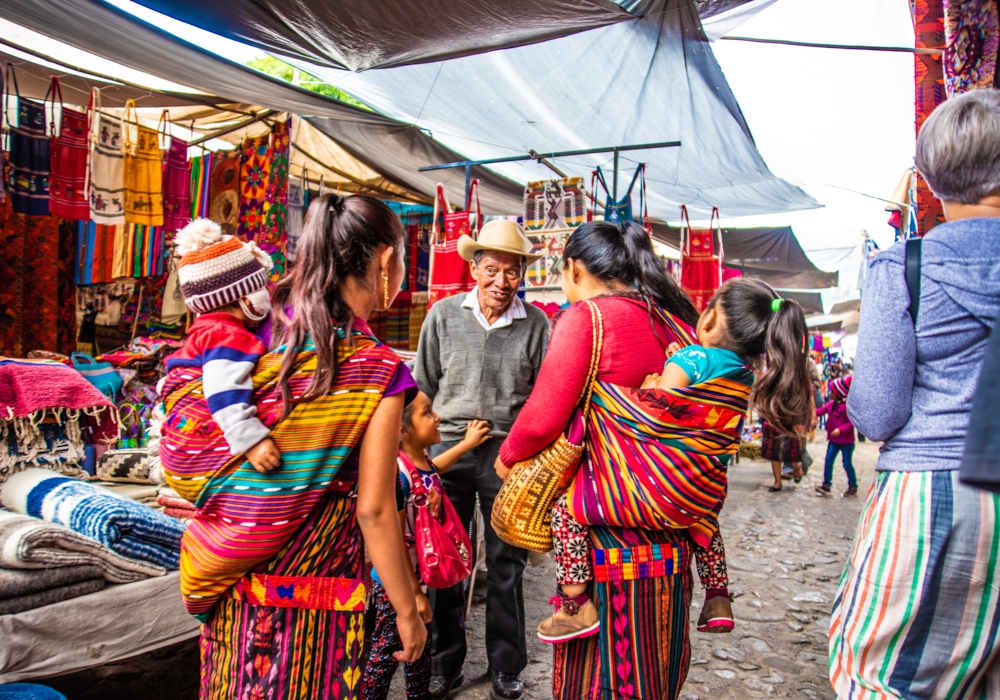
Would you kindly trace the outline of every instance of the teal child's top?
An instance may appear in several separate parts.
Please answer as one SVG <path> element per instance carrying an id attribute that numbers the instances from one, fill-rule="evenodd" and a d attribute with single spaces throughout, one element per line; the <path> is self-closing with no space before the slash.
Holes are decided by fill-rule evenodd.
<path id="1" fill-rule="evenodd" d="M 698 345 L 689 345 L 677 351 L 667 360 L 666 365 L 675 364 L 684 371 L 692 385 L 718 378 L 727 378 L 744 383 L 749 386 L 753 384 L 753 373 L 746 361 L 733 351 L 720 348 L 708 348 Z"/>

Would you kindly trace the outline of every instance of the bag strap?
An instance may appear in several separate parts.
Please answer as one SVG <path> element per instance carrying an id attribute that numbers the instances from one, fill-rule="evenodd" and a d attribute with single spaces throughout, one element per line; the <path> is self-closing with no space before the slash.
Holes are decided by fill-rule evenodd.
<path id="1" fill-rule="evenodd" d="M 11 86 L 13 86 L 14 94 L 18 99 L 17 108 L 19 110 L 19 102 L 20 98 L 19 93 L 14 66 L 11 61 L 7 61 L 4 72 L 3 111 L 3 121 L 9 127 L 15 126 L 10 123 L 8 98 L 10 95 Z M 20 126 L 19 121 L 18 117 L 18 126 Z"/>
<path id="2" fill-rule="evenodd" d="M 685 205 L 681 205 L 681 219 L 682 223 L 681 230 L 681 252 L 685 255 L 690 256 L 690 223 L 688 211 Z"/>
<path id="3" fill-rule="evenodd" d="M 921 282 L 922 238 L 906 239 L 905 246 L 905 277 L 909 298 L 909 314 L 915 327 L 919 310 Z"/>
<path id="4" fill-rule="evenodd" d="M 61 89 L 61 85 L 57 76 L 52 75 L 49 89 L 46 95 L 46 101 L 51 94 L 51 105 L 52 103 L 50 126 L 50 133 L 52 137 L 57 137 L 56 120 L 56 112 L 55 108 L 57 100 L 59 105 L 60 123 L 60 127 L 59 131 L 61 132 L 61 120 L 64 107 L 64 102 Z"/>
<path id="5" fill-rule="evenodd" d="M 595 302 L 587 299 L 586 303 L 590 311 L 593 326 L 592 349 L 591 360 L 587 382 L 582 398 L 584 402 L 582 412 L 585 419 L 589 411 L 595 384 L 596 384 L 603 343 L 603 315 Z M 586 420 L 583 421 L 584 434 L 586 430 Z"/>
<path id="6" fill-rule="evenodd" d="M 133 146 L 131 139 L 131 128 L 129 118 L 130 113 L 132 114 L 136 124 L 138 139 L 138 118 L 135 101 L 133 99 L 129 99 L 126 104 L 123 116 L 122 126 L 124 135 L 124 146 L 126 154 L 134 155 Z"/>
<path id="7" fill-rule="evenodd" d="M 473 179 L 470 184 L 470 188 L 468 197 L 469 201 L 468 205 L 471 213 L 472 194 L 475 192 L 476 214 L 476 230 L 473 232 L 470 224 L 470 233 L 474 233 L 473 238 L 478 240 L 478 233 L 483 224 L 479 196 L 479 179 Z"/>
<path id="8" fill-rule="evenodd" d="M 419 471 L 408 455 L 407 456 L 401 449 L 398 454 L 398 463 L 402 465 L 406 470 L 410 480 L 411 486 L 411 494 L 414 496 L 422 496 L 426 497 L 427 491 Z"/>
<path id="9" fill-rule="evenodd" d="M 720 213 L 718 207 L 713 207 L 710 220 L 710 227 L 713 232 L 713 237 L 716 232 L 718 235 L 718 242 L 719 278 L 720 285 L 721 285 L 724 265 L 724 252 L 722 236 L 721 221 Z"/>
<path id="10" fill-rule="evenodd" d="M 88 354 L 80 352 L 75 352 L 71 354 L 71 361 L 76 364 L 85 365 L 93 365 L 98 363 L 95 358 Z"/>
<path id="11" fill-rule="evenodd" d="M 444 231 L 444 227 L 438 230 L 439 221 L 442 221 L 445 214 L 450 212 L 450 207 L 447 198 L 446 192 L 442 183 L 438 183 L 436 187 L 436 194 L 434 207 L 432 231 L 433 235 L 432 244 L 440 246 L 444 245 L 445 241 L 440 238 Z"/>

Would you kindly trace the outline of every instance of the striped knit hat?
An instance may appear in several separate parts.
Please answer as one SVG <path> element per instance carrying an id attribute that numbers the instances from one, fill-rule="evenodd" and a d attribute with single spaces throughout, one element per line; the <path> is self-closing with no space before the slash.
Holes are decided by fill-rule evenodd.
<path id="1" fill-rule="evenodd" d="M 847 376 L 833 380 L 830 384 L 832 394 L 842 399 L 847 397 L 850 389 L 853 377 L 851 374 Z"/>
<path id="2" fill-rule="evenodd" d="M 181 256 L 178 265 L 178 278 L 187 306 L 197 313 L 205 313 L 236 302 L 256 291 L 267 287 L 268 273 L 273 264 L 269 256 L 258 248 L 254 242 L 243 242 L 236 237 L 224 235 L 220 226 L 216 223 L 207 219 L 196 219 L 179 231 L 175 239 L 175 252 Z"/>

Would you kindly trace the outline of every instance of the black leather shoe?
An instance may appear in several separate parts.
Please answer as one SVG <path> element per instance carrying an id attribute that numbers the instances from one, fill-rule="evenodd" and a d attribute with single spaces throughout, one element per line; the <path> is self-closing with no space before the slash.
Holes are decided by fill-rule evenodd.
<path id="1" fill-rule="evenodd" d="M 525 688 L 524 683 L 519 679 L 517 674 L 508 673 L 495 671 L 490 668 L 489 673 L 491 684 L 491 697 L 495 700 L 519 700 L 523 697 Z"/>
<path id="2" fill-rule="evenodd" d="M 454 676 L 432 676 L 429 685 L 429 693 L 432 700 L 442 700 L 448 696 L 451 691 L 461 686 L 464 682 L 464 675 L 462 670 L 459 670 Z"/>

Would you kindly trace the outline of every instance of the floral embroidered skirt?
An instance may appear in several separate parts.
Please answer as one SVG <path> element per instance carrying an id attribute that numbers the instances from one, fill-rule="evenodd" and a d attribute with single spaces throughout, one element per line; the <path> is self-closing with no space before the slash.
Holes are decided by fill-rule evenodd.
<path id="1" fill-rule="evenodd" d="M 693 546 L 683 532 L 634 530 L 594 526 L 589 529 L 595 576 L 593 599 L 599 610 L 601 628 L 598 635 L 554 646 L 553 697 L 558 700 L 676 700 L 687 676 L 690 659 L 689 612 L 692 590 L 691 562 Z"/>

